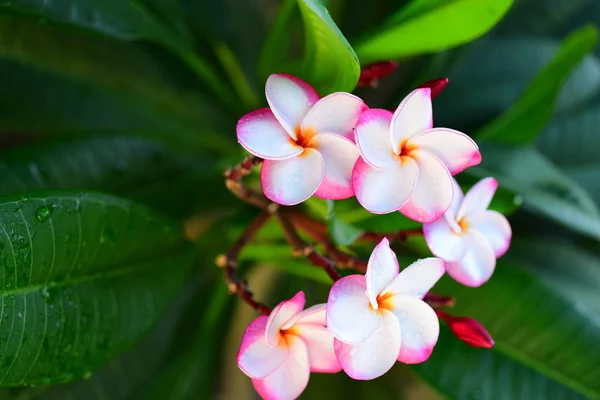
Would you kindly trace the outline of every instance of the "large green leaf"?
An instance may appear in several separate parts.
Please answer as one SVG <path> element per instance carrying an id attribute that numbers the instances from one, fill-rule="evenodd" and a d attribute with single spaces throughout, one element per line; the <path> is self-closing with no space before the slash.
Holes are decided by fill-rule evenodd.
<path id="1" fill-rule="evenodd" d="M 158 0 L 105 0 L 101 1 L 91 0 L 0 0 L 0 7 L 42 17 L 50 22 L 62 24 L 68 24 L 100 32 L 106 35 L 125 40 L 149 40 L 164 45 L 178 55 L 220 99 L 232 104 L 233 100 L 229 94 L 227 88 L 218 74 L 202 59 L 195 55 L 191 46 L 184 36 L 179 35 L 163 23 L 158 15 L 153 14 L 152 10 L 159 10 L 164 15 L 164 8 Z M 173 18 L 171 13 L 167 18 Z"/>
<path id="2" fill-rule="evenodd" d="M 510 8 L 513 0 L 414 0 L 385 21 L 381 29 L 354 45 L 362 63 L 393 59 L 414 55 L 441 51 L 465 43 L 482 35 L 492 28 Z"/>
<path id="3" fill-rule="evenodd" d="M 551 62 L 538 73 L 530 83 L 520 98 L 508 111 L 485 127 L 478 134 L 479 139 L 491 139 L 501 142 L 521 145 L 532 143 L 542 130 L 552 114 L 556 100 L 563 84 L 572 72 L 588 53 L 594 48 L 597 37 L 597 30 L 589 25 L 573 33 L 565 39 Z"/>
<path id="4" fill-rule="evenodd" d="M 181 137 L 190 136 L 208 145 L 215 134 L 210 132 L 226 124 L 221 113 L 205 99 L 184 86 L 168 80 L 164 71 L 153 56 L 138 45 L 118 42 L 91 34 L 76 34 L 51 27 L 39 25 L 15 16 L 0 15 L 0 37 L 0 58 L 72 83 L 100 91 L 117 102 L 125 102 L 135 109 L 144 109 L 153 117 L 162 116 L 167 122 L 154 128 L 163 134 L 166 140 L 174 141 Z M 80 117 L 81 112 L 69 115 L 59 108 L 62 103 L 71 99 L 65 96 L 52 105 L 51 113 L 57 113 L 56 108 L 60 109 L 58 118 L 68 119 Z M 20 102 L 7 97 L 9 109 L 26 110 L 29 106 L 24 99 Z M 6 86 L 16 86 L 14 90 L 23 92 L 25 82 L 18 81 L 21 73 L 9 75 L 15 82 Z M 38 103 L 47 100 L 36 89 L 35 94 Z M 148 123 L 135 129 L 135 124 L 133 130 L 152 129 L 152 124 Z M 82 102 L 86 99 L 82 93 L 81 98 L 74 100 Z M 204 131 L 204 135 L 193 134 L 199 130 Z M 30 115 L 29 119 L 37 119 L 37 115 Z M 3 110 L 9 118 L 13 114 Z M 26 97 L 28 92 L 24 92 L 20 97 Z M 9 70 L 1 74 L 8 75 Z M 31 122 L 24 121 L 25 126 Z"/>
<path id="5" fill-rule="evenodd" d="M 493 176 L 497 178 L 501 186 L 523 196 L 523 206 L 529 209 L 576 231 L 596 239 L 600 239 L 600 214 L 593 201 L 582 187 L 567 176 L 549 160 L 533 148 L 518 148 L 499 146 L 482 146 L 483 161 L 481 165 L 468 170 L 469 173 L 481 178 L 488 176 Z"/>
<path id="6" fill-rule="evenodd" d="M 511 264 L 500 262 L 492 278 L 480 288 L 467 288 L 446 277 L 436 287 L 436 291 L 453 295 L 457 301 L 452 313 L 458 315 L 467 315 L 480 321 L 490 332 L 496 343 L 492 350 L 468 349 L 463 345 L 456 344 L 457 339 L 444 335 L 434 351 L 432 359 L 415 369 L 455 398 L 475 398 L 478 394 L 484 398 L 529 398 L 560 399 L 577 397 L 568 388 L 590 398 L 600 398 L 600 370 L 596 367 L 600 356 L 600 345 L 597 339 L 600 334 L 600 326 L 593 321 L 572 301 L 563 297 L 559 289 L 546 285 L 521 269 Z"/>
<path id="7" fill-rule="evenodd" d="M 0 293 L 2 299 L 0 327 L 0 386 L 65 382 L 91 375 L 92 371 L 131 346 L 154 325 L 181 284 L 190 266 L 190 247 L 182 240 L 181 227 L 142 206 L 102 194 L 61 191 L 41 191 L 0 198 L 0 246 L 3 278 Z"/>
<path id="8" fill-rule="evenodd" d="M 360 66 L 356 54 L 333 20 L 320 0 L 285 0 L 282 5 L 278 17 L 275 21 L 263 48 L 260 61 L 261 73 L 266 74 L 286 71 L 296 74 L 310 83 L 323 95 L 338 91 L 345 91 L 350 92 L 355 88 L 360 72 Z M 300 65 L 290 65 L 281 56 L 287 53 L 288 43 L 287 28 L 294 14 L 296 3 L 299 7 L 304 24 L 305 38 L 305 48 L 303 57 Z"/>
<path id="9" fill-rule="evenodd" d="M 193 158 L 173 151 L 160 142 L 146 139 L 113 137 L 115 138 L 81 138 L 47 142 L 0 151 L 0 195 L 38 189 L 78 189 L 99 190 L 140 201 L 176 218 L 187 217 L 195 211 L 227 206 L 235 201 L 222 183 L 221 174 L 216 170 L 213 158 L 206 156 Z M 206 196 L 201 188 L 209 186 L 213 188 L 210 196 Z"/>

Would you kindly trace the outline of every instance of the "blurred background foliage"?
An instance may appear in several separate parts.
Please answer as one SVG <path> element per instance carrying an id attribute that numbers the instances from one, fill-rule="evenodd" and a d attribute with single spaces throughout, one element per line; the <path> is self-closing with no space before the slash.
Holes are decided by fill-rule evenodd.
<path id="1" fill-rule="evenodd" d="M 233 242 L 257 211 L 228 194 L 222 182 L 222 169 L 239 161 L 245 154 L 235 141 L 235 123 L 246 112 L 265 104 L 263 82 L 270 72 L 291 72 L 311 82 L 323 95 L 335 91 L 353 91 L 363 63 L 396 59 L 400 67 L 376 87 L 355 90 L 373 107 L 393 108 L 412 89 L 425 80 L 447 76 L 451 83 L 434 102 L 436 124 L 465 131 L 481 144 L 483 163 L 458 176 L 465 188 L 483 176 L 496 176 L 501 186 L 491 207 L 508 215 L 514 230 L 513 247 L 500 261 L 493 279 L 478 289 L 465 288 L 445 277 L 434 291 L 456 297 L 455 314 L 473 316 L 486 326 L 496 341 L 493 350 L 472 349 L 456 339 L 444 328 L 431 360 L 418 366 L 396 365 L 389 374 L 373 382 L 355 382 L 342 375 L 314 375 L 302 399 L 386 398 L 393 399 L 600 399 L 600 134 L 600 49 L 595 26 L 600 25 L 600 2 L 593 0 L 373 0 L 248 0 L 0 0 L 0 251 L 1 256 L 0 381 L 0 399 L 255 399 L 250 380 L 237 369 L 235 356 L 243 330 L 256 314 L 229 294 L 213 259 Z M 242 270 L 259 299 L 273 305 L 302 288 L 311 303 L 325 301 L 329 286 L 327 274 L 292 256 L 276 223 L 270 222 L 241 254 Z M 416 226 L 398 213 L 376 217 L 359 208 L 354 200 L 337 202 L 332 206 L 313 198 L 300 208 L 330 224 L 332 239 L 364 258 L 372 249 L 352 244 L 360 230 L 388 232 Z M 429 253 L 422 238 L 395 245 L 403 266 Z M 109 321 L 112 308 L 119 318 Z"/>

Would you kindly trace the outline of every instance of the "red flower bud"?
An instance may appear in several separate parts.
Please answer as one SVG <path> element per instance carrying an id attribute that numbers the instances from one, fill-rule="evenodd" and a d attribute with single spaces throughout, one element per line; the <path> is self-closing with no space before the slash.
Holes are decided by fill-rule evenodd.
<path id="1" fill-rule="evenodd" d="M 436 97 L 446 86 L 448 83 L 448 78 L 439 78 L 437 79 L 431 80 L 424 83 L 419 86 L 419 88 L 430 88 L 431 90 L 431 97 L 432 99 Z"/>
<path id="2" fill-rule="evenodd" d="M 471 318 L 465 317 L 454 317 L 440 310 L 435 310 L 438 317 L 446 322 L 456 337 L 472 347 L 487 348 L 492 348 L 494 345 L 494 341 L 491 336 L 483 326 L 477 321 Z"/>
<path id="3" fill-rule="evenodd" d="M 362 68 L 357 86 L 362 86 L 375 87 L 378 85 L 379 79 L 388 75 L 394 71 L 399 65 L 394 61 L 385 61 L 368 65 Z"/>

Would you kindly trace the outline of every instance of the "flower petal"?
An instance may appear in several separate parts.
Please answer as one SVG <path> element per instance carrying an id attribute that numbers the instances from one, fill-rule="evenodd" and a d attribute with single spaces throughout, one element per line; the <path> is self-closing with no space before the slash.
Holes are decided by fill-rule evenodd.
<path id="1" fill-rule="evenodd" d="M 366 284 L 366 289 L 369 300 L 373 308 L 377 308 L 377 297 L 382 290 L 399 274 L 399 266 L 397 258 L 395 254 L 390 248 L 388 239 L 384 238 L 374 249 L 368 260 L 367 269 L 365 276 Z"/>
<path id="2" fill-rule="evenodd" d="M 401 329 L 397 319 L 391 312 L 386 311 L 382 320 L 382 326 L 370 337 L 362 343 L 358 344 L 346 344 L 337 339 L 333 342 L 336 355 L 345 372 L 352 378 L 358 380 L 368 380 L 376 378 L 384 374 L 391 369 L 395 362 L 398 355 L 401 350 Z"/>
<path id="3" fill-rule="evenodd" d="M 460 283 L 467 286 L 474 287 L 480 286 L 488 280 L 492 275 L 495 268 L 496 260 L 493 249 L 490 243 L 483 234 L 475 230 L 471 229 L 468 234 L 469 238 L 469 248 L 464 258 L 459 261 L 446 263 L 446 270 L 451 277 Z"/>
<path id="4" fill-rule="evenodd" d="M 295 325 L 296 334 L 305 342 L 307 348 L 311 372 L 330 373 L 336 373 L 340 371 L 341 367 L 334 353 L 334 338 L 331 332 L 325 326 L 321 326 L 302 324 Z"/>
<path id="5" fill-rule="evenodd" d="M 297 139 L 295 129 L 300 126 L 303 119 L 307 114 L 311 107 L 319 100 L 319 96 L 315 90 L 307 83 L 296 77 L 285 74 L 271 74 L 267 80 L 266 85 L 266 96 L 268 103 L 276 118 L 293 139 Z"/>
<path id="6" fill-rule="evenodd" d="M 383 170 L 374 168 L 370 166 L 361 158 L 358 159 L 354 167 L 352 177 L 352 183 L 355 194 L 358 201 L 363 207 L 372 213 L 377 214 L 383 214 L 395 211 L 402 207 L 408 201 L 417 180 L 418 170 L 416 162 L 408 157 L 404 157 L 405 162 L 402 166 L 391 169 Z"/>
<path id="7" fill-rule="evenodd" d="M 380 314 L 371 309 L 366 292 L 366 286 L 365 277 L 361 275 L 349 275 L 339 280 L 333 285 L 329 294 L 326 313 L 327 319 L 327 325 L 335 337 L 347 343 L 359 343 L 363 342 L 372 335 L 375 331 L 381 327 L 382 321 Z"/>
<path id="8" fill-rule="evenodd" d="M 418 178 L 415 185 L 414 190 L 406 204 L 399 211 L 407 217 L 422 223 L 429 223 L 434 221 L 441 217 L 449 207 L 453 198 L 453 187 L 450 173 L 448 171 L 439 160 L 423 151 L 417 150 L 410 154 L 415 159 L 418 166 Z"/>
<path id="9" fill-rule="evenodd" d="M 431 97 L 431 88 L 418 88 L 406 96 L 395 111 L 391 122 L 392 140 L 391 144 L 395 153 L 400 154 L 402 144 L 413 136 L 432 128 L 433 124 Z"/>
<path id="10" fill-rule="evenodd" d="M 406 268 L 384 289 L 384 293 L 390 292 L 395 295 L 406 296 L 410 296 L 421 299 L 437 282 L 443 275 L 445 271 L 444 262 L 437 258 L 432 257 L 419 260 L 413 263 Z"/>
<path id="11" fill-rule="evenodd" d="M 284 346 L 280 347 L 272 346 L 267 342 L 265 333 L 268 319 L 265 315 L 255 319 L 247 328 L 243 336 L 240 348 L 236 358 L 239 368 L 247 375 L 252 378 L 263 378 L 270 374 L 282 364 L 286 358 L 288 352 L 288 348 Z"/>
<path id="12" fill-rule="evenodd" d="M 445 213 L 452 212 L 451 218 L 455 220 L 464 197 L 462 190 L 460 186 L 452 176 L 453 190 L 453 199 L 449 208 Z"/>
<path id="13" fill-rule="evenodd" d="M 351 182 L 352 170 L 359 156 L 358 149 L 354 143 L 344 137 L 328 133 L 321 133 L 314 136 L 309 143 L 309 147 L 317 149 L 323 158 L 324 168 L 323 180 L 315 195 L 321 198 L 332 200 L 346 199 L 354 195 Z"/>
<path id="14" fill-rule="evenodd" d="M 407 296 L 398 296 L 394 298 L 394 308 L 393 312 L 400 322 L 400 328 L 402 335 L 402 345 L 397 360 L 404 363 L 409 364 L 421 363 L 429 358 L 437 341 L 439 334 L 439 321 L 433 309 L 427 304 L 421 300 Z"/>
<path id="15" fill-rule="evenodd" d="M 362 113 L 356 127 L 355 134 L 355 140 L 362 156 L 367 163 L 373 167 L 386 169 L 393 168 L 398 165 L 399 161 L 390 144 L 390 127 L 392 115 L 391 111 L 380 109 L 369 109 Z"/>
<path id="16" fill-rule="evenodd" d="M 490 243 L 494 251 L 496 259 L 501 256 L 509 249 L 512 233 L 511 227 L 505 216 L 496 211 L 486 211 L 476 214 L 468 219 L 471 228 L 476 230 L 483 234 Z"/>
<path id="17" fill-rule="evenodd" d="M 481 154 L 476 144 L 470 137 L 463 133 L 458 131 L 446 128 L 434 128 L 414 137 L 410 139 L 410 143 L 417 145 L 419 149 L 426 151 L 433 155 L 444 164 L 451 174 L 454 175 L 471 166 L 481 163 Z"/>
<path id="18" fill-rule="evenodd" d="M 265 160 L 261 170 L 261 184 L 263 192 L 267 198 L 274 202 L 284 205 L 292 205 L 300 203 L 312 196 L 317 190 L 323 179 L 323 159 L 320 153 L 316 150 L 308 148 L 300 155 L 289 159 L 277 161 Z"/>
<path id="19" fill-rule="evenodd" d="M 249 113 L 244 116 L 238 121 L 236 129 L 239 143 L 249 152 L 259 157 L 267 159 L 276 160 L 289 158 L 302 153 L 303 148 L 295 144 L 292 140 L 290 136 L 277 120 L 269 108 L 262 108 Z"/>
<path id="20" fill-rule="evenodd" d="M 300 312 L 293 317 L 284 324 L 281 329 L 285 330 L 290 328 L 297 324 L 309 325 L 322 326 L 326 326 L 326 310 L 327 304 L 323 303 L 312 306 L 305 310 Z"/>
<path id="21" fill-rule="evenodd" d="M 319 100 L 308 112 L 303 120 L 301 125 L 302 129 L 313 129 L 318 133 L 331 133 L 342 136 L 353 141 L 354 135 L 353 131 L 362 112 L 368 108 L 364 102 L 358 97 L 348 93 L 339 92 L 333 93 Z"/>
<path id="22" fill-rule="evenodd" d="M 452 213 L 450 209 L 441 218 L 431 223 L 423 224 L 423 231 L 426 242 L 431 252 L 436 256 L 446 261 L 455 261 L 459 260 L 466 254 L 468 243 L 465 237 L 460 230 L 459 225 L 456 232 L 448 221 L 448 214 Z"/>
<path id="23" fill-rule="evenodd" d="M 303 310 L 305 303 L 305 295 L 303 291 L 299 291 L 296 295 L 289 300 L 280 302 L 271 313 L 268 318 L 266 329 L 267 330 L 266 335 L 267 341 L 274 346 L 279 345 L 282 339 L 280 332 L 283 326 L 295 316 Z"/>
<path id="24" fill-rule="evenodd" d="M 485 210 L 487 210 L 496 190 L 497 190 L 498 184 L 497 180 L 492 177 L 488 177 L 479 181 L 469 190 L 465 196 L 457 214 L 457 219 L 460 219 L 466 216 L 473 215 Z"/>
<path id="25" fill-rule="evenodd" d="M 263 379 L 259 380 L 253 380 L 253 385 L 260 396 L 265 400 L 293 400 L 300 396 L 308 384 L 310 374 L 310 370 L 308 354 L 305 343 L 299 338 L 291 335 L 288 339 L 289 352 L 287 357 L 283 363 L 273 372 Z"/>

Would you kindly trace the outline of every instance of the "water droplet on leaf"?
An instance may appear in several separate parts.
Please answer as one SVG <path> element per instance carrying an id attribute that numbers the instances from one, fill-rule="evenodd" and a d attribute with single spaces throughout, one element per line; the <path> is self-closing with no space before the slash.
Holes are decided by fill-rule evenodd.
<path id="1" fill-rule="evenodd" d="M 50 218 L 51 214 L 51 210 L 49 207 L 45 206 L 41 207 L 36 210 L 36 218 L 41 222 L 47 221 Z"/>

